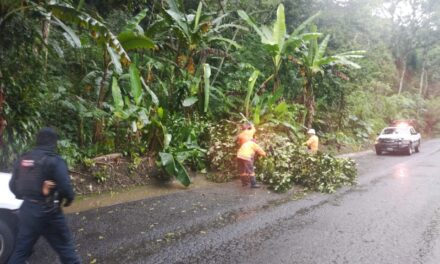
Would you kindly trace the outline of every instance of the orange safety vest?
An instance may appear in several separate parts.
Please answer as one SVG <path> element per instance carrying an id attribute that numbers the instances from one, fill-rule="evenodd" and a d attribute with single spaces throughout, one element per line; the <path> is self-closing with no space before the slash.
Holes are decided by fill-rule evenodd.
<path id="1" fill-rule="evenodd" d="M 247 141 L 240 147 L 237 153 L 237 158 L 243 159 L 244 160 L 253 161 L 253 159 L 256 153 L 257 154 L 262 156 L 266 156 L 265 152 L 259 145 L 252 141 Z"/>

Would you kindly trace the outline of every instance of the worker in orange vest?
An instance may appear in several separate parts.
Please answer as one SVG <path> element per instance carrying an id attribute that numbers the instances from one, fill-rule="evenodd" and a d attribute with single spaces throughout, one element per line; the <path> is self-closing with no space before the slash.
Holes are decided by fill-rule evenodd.
<path id="1" fill-rule="evenodd" d="M 240 146 L 244 144 L 244 143 L 250 140 L 253 140 L 256 132 L 256 130 L 253 124 L 251 123 L 245 123 L 247 124 L 243 124 L 241 128 L 242 130 L 237 137 L 237 142 L 239 147 Z"/>
<path id="2" fill-rule="evenodd" d="M 255 132 L 255 128 L 252 124 L 250 127 L 246 127 L 240 134 L 238 138 L 239 148 L 237 155 L 238 168 L 242 185 L 243 186 L 247 186 L 250 182 L 252 188 L 260 188 L 260 185 L 257 184 L 254 169 L 254 160 L 256 155 L 266 156 L 265 151 L 257 144 L 253 138 Z"/>

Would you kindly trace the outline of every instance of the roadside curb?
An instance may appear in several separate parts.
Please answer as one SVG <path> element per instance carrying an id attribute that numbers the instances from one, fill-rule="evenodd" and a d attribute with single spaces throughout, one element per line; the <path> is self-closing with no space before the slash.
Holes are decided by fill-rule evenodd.
<path id="1" fill-rule="evenodd" d="M 344 154 L 338 155 L 336 156 L 339 158 L 350 158 L 359 157 L 365 155 L 369 153 L 373 153 L 373 151 L 371 150 L 367 150 L 365 151 L 357 152 Z"/>

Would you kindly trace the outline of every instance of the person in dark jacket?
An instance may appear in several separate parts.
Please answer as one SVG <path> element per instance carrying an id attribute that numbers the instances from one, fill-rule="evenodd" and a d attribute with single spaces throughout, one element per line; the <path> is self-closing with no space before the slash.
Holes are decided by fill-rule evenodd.
<path id="1" fill-rule="evenodd" d="M 80 259 L 75 251 L 72 235 L 67 225 L 67 222 L 62 210 L 61 206 L 69 206 L 72 202 L 74 198 L 74 192 L 71 183 L 66 162 L 55 152 L 58 137 L 55 131 L 50 128 L 43 128 L 38 133 L 36 139 L 36 146 L 30 151 L 22 155 L 15 164 L 9 186 L 11 190 L 17 198 L 24 200 L 19 210 L 19 215 L 18 234 L 14 251 L 8 263 L 11 264 L 18 264 L 25 263 L 26 259 L 30 256 L 34 245 L 40 236 L 44 237 L 59 256 L 62 263 L 81 263 Z"/>

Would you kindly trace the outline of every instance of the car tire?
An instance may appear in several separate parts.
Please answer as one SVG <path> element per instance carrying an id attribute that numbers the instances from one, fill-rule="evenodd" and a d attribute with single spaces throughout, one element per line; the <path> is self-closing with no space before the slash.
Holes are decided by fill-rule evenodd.
<path id="1" fill-rule="evenodd" d="M 15 239 L 13 231 L 6 223 L 0 220 L 0 263 L 6 263 L 12 252 L 13 248 L 15 244 Z"/>
<path id="2" fill-rule="evenodd" d="M 420 141 L 419 139 L 417 146 L 415 148 L 415 152 L 418 153 L 420 152 Z"/>
<path id="3" fill-rule="evenodd" d="M 406 154 L 408 155 L 411 155 L 413 151 L 413 147 L 411 142 L 406 150 Z"/>
<path id="4" fill-rule="evenodd" d="M 382 155 L 382 150 L 380 148 L 376 147 L 375 150 L 377 155 Z"/>

